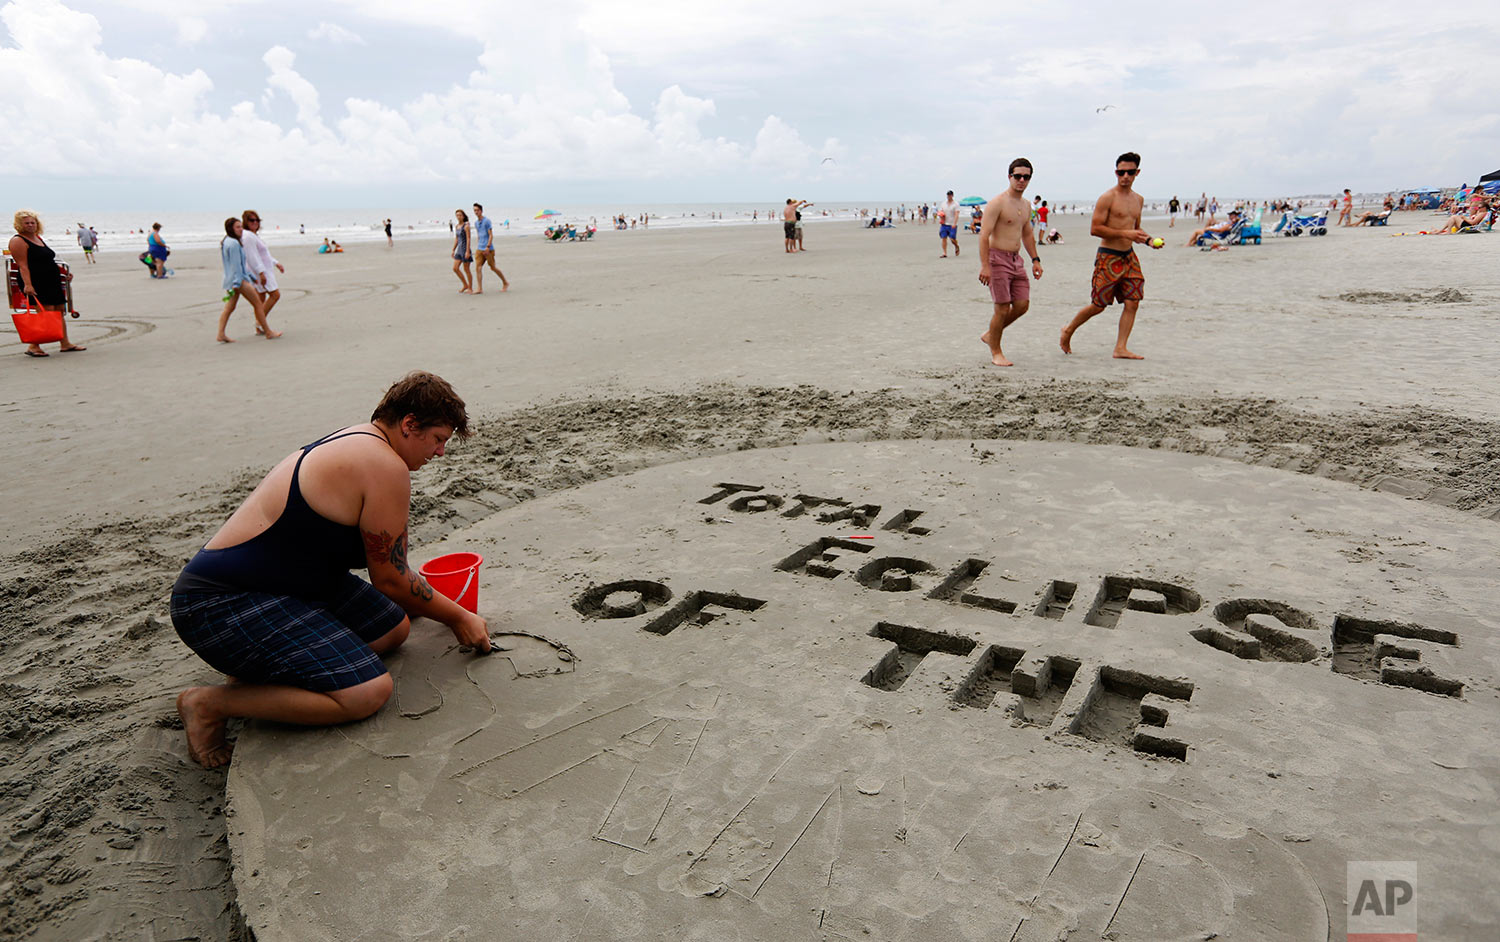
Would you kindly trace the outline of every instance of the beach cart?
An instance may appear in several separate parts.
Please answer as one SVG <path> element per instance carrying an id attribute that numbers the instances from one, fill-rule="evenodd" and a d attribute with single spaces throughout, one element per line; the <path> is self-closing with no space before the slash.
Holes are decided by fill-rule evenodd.
<path id="1" fill-rule="evenodd" d="M 22 343 L 33 344 L 57 342 L 63 339 L 62 312 L 41 309 L 25 294 L 24 285 L 16 262 L 7 249 L 4 253 L 8 299 L 13 322 Z M 70 280 L 64 278 L 65 310 L 74 318 L 81 316 L 74 306 Z M 66 275 L 70 272 L 67 264 L 59 261 L 58 266 L 61 274 Z"/>

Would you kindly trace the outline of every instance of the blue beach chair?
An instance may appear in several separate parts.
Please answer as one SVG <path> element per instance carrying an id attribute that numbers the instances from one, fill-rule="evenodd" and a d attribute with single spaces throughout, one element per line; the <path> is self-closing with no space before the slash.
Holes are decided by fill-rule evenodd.
<path id="1" fill-rule="evenodd" d="M 1242 234 L 1245 224 L 1242 217 L 1228 229 L 1223 232 L 1206 232 L 1196 240 L 1196 245 L 1200 247 L 1207 247 L 1214 243 L 1222 243 L 1226 245 L 1236 245 L 1241 244 Z"/>

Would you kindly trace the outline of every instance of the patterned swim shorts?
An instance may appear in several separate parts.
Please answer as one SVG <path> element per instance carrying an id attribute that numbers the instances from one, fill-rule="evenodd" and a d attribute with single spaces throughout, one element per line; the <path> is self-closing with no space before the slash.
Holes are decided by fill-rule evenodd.
<path id="1" fill-rule="evenodd" d="M 401 609 L 371 585 L 349 572 L 345 580 L 321 602 L 262 592 L 174 592 L 171 598 L 171 618 L 180 638 L 211 667 L 247 683 L 284 684 L 321 692 L 345 689 L 386 674 L 386 667 L 368 645 L 393 630 L 405 616 Z"/>
<path id="2" fill-rule="evenodd" d="M 1115 301 L 1141 300 L 1144 296 L 1144 275 L 1137 257 L 1133 250 L 1122 251 L 1099 247 L 1096 256 L 1091 288 L 1091 301 L 1095 307 L 1107 307 Z"/>

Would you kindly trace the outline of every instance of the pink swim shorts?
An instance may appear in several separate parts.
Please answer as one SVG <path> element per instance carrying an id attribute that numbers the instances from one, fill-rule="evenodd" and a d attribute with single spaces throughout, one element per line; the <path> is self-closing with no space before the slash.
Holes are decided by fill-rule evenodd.
<path id="1" fill-rule="evenodd" d="M 1029 300 L 1030 288 L 1022 257 L 1019 252 L 990 249 L 990 290 L 995 304 L 1005 304 Z"/>

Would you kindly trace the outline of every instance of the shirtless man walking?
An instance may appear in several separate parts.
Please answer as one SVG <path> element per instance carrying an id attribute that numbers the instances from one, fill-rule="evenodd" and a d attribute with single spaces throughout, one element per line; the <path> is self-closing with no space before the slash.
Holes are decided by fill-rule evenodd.
<path id="1" fill-rule="evenodd" d="M 784 238 L 785 252 L 790 253 L 797 251 L 796 243 L 797 237 L 796 227 L 798 202 L 788 197 L 783 213 Z"/>
<path id="2" fill-rule="evenodd" d="M 1127 359 L 1144 359 L 1127 349 L 1127 345 L 1139 304 L 1144 295 L 1144 275 L 1132 245 L 1150 243 L 1151 237 L 1139 227 L 1144 198 L 1133 192 L 1133 185 L 1139 173 L 1140 155 L 1128 151 L 1118 157 L 1116 163 L 1117 185 L 1103 194 L 1096 202 L 1091 223 L 1091 235 L 1100 238 L 1101 245 L 1096 254 L 1091 290 L 1091 302 L 1081 310 L 1061 332 L 1060 345 L 1064 353 L 1071 354 L 1070 341 L 1077 329 L 1118 299 L 1123 305 L 1113 357 Z"/>
<path id="3" fill-rule="evenodd" d="M 1019 249 L 1024 246 L 1031 261 L 1033 276 L 1039 280 L 1043 272 L 1041 261 L 1037 254 L 1034 230 L 1030 220 L 1031 208 L 1023 196 L 1034 171 L 1027 158 L 1016 158 L 1009 166 L 1009 187 L 986 204 L 979 234 L 980 282 L 990 288 L 994 309 L 988 331 L 979 338 L 990 348 L 993 365 L 1003 367 L 1014 365 L 1001 352 L 1002 331 L 1029 310 L 1029 283 Z"/>

